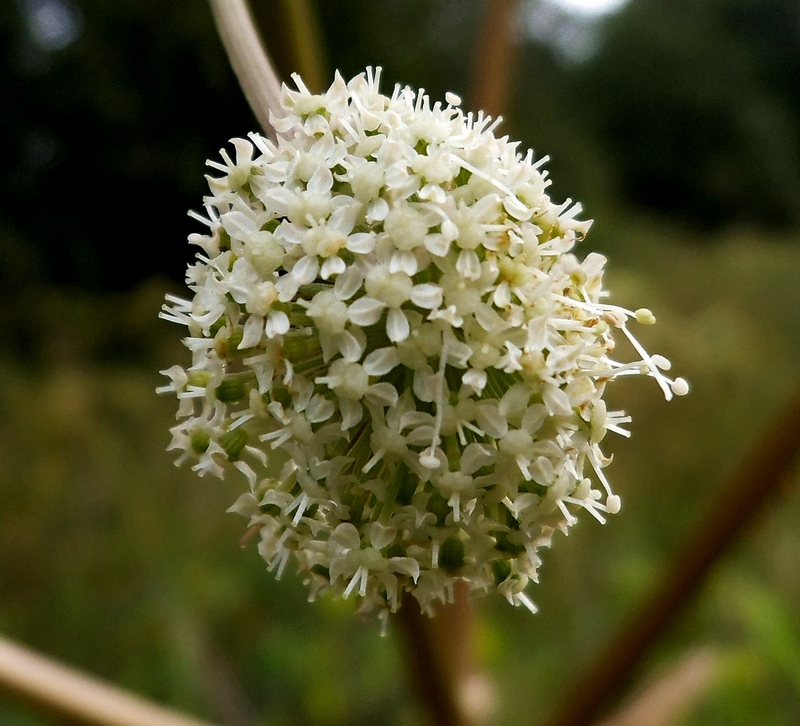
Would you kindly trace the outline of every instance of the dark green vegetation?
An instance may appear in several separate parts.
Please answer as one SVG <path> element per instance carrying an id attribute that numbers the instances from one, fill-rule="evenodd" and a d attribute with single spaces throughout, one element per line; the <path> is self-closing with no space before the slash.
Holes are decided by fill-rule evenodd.
<path id="1" fill-rule="evenodd" d="M 203 162 L 233 136 L 243 136 L 256 126 L 228 67 L 203 0 L 176 0 L 167 5 L 149 0 L 23 0 L 0 7 L 0 96 L 10 100 L 0 118 L 5 151 L 0 186 L 0 245 L 18 266 L 27 258 L 48 281 L 123 290 L 159 271 L 180 280 L 187 254 L 182 241 L 197 226 L 184 217 L 186 209 L 198 209 L 205 189 Z M 783 230 L 800 219 L 800 6 L 793 0 L 683 0 L 665 5 L 658 0 L 636 0 L 592 29 L 549 9 L 546 0 L 527 0 L 517 26 L 523 42 L 516 54 L 506 131 L 541 155 L 550 154 L 555 196 L 582 200 L 591 216 L 601 218 L 639 208 L 702 231 L 723 229 L 732 222 Z M 330 66 L 350 77 L 370 65 L 383 65 L 386 91 L 397 81 L 428 89 L 435 99 L 452 89 L 468 98 L 483 4 L 477 0 L 444 1 L 328 0 L 319 3 L 321 34 Z M 286 35 L 275 21 L 277 1 L 253 3 L 275 50 L 281 51 Z M 582 62 L 571 60 L 555 48 L 557 38 L 588 37 L 579 47 L 597 50 Z M 40 6 L 62 8 L 60 34 L 37 25 L 32 10 Z M 278 54 L 286 78 L 296 65 Z M 121 249 L 127 264 L 114 261 Z"/>
<path id="2" fill-rule="evenodd" d="M 244 521 L 223 512 L 245 488 L 244 479 L 204 480 L 172 466 L 166 447 L 175 400 L 155 397 L 159 369 L 185 359 L 178 328 L 155 319 L 165 292 L 175 292 L 190 252 L 184 237 L 196 228 L 184 211 L 201 205 L 205 157 L 254 125 L 221 53 L 203 2 L 176 2 L 76 0 L 68 5 L 82 31 L 73 43 L 55 51 L 36 46 L 19 13 L 24 3 L 0 5 L 0 92 L 11 101 L 0 116 L 5 151 L 0 186 L 0 246 L 4 259 L 0 306 L 0 632 L 166 704 L 232 724 L 417 724 L 394 643 L 353 615 L 350 604 L 325 601 L 311 605 L 290 571 L 276 584 L 252 546 L 239 550 Z M 623 499 L 623 511 L 602 528 L 589 517 L 545 555 L 541 584 L 530 591 L 542 610 L 535 618 L 498 600 L 481 604 L 476 625 L 477 660 L 497 686 L 498 724 L 527 725 L 546 714 L 580 666 L 636 605 L 672 551 L 759 431 L 795 392 L 800 336 L 798 217 L 800 154 L 800 10 L 793 0 L 715 0 L 675 3 L 636 0 L 608 22 L 597 54 L 581 64 L 565 60 L 546 44 L 529 41 L 519 54 L 508 132 L 550 155 L 556 195 L 581 198 L 598 222 L 584 246 L 609 252 L 611 301 L 652 308 L 660 322 L 640 335 L 649 350 L 667 355 L 694 387 L 689 397 L 667 404 L 649 381 L 621 381 L 610 392 L 634 417 L 632 440 L 608 442 L 618 458 L 607 471 Z M 787 726 L 796 722 L 800 691 L 800 493 L 796 475 L 759 527 L 718 567 L 698 602 L 650 661 L 655 668 L 697 645 L 713 647 L 722 666 L 710 690 L 685 719 L 686 726 Z M 332 65 L 351 75 L 370 63 L 385 66 L 386 88 L 396 81 L 467 94 L 479 2 L 392 2 L 327 0 L 319 6 Z M 49 724 L 28 711 L 2 701 L 0 722 L 13 726 Z"/>

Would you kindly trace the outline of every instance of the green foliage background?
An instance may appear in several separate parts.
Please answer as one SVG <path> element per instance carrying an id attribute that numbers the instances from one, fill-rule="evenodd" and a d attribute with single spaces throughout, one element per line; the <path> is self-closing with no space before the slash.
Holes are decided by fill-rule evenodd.
<path id="1" fill-rule="evenodd" d="M 9 145 L 0 184 L 0 246 L 4 261 L 0 309 L 0 632 L 165 704 L 226 724 L 312 725 L 417 724 L 422 718 L 410 695 L 393 634 L 381 639 L 377 624 L 356 618 L 347 602 L 306 603 L 304 590 L 290 572 L 276 584 L 252 548 L 238 549 L 243 521 L 225 513 L 245 482 L 203 480 L 173 466 L 165 450 L 175 401 L 154 396 L 159 370 L 185 358 L 177 329 L 155 318 L 165 291 L 181 294 L 180 276 L 188 258 L 186 209 L 201 205 L 205 157 L 253 126 L 200 1 L 78 0 L 66 6 L 81 29 L 74 43 L 55 51 L 36 46 L 28 14 L 36 2 L 0 7 L 1 93 L 14 101 L 0 116 L 0 129 Z M 541 722 L 582 666 L 637 606 L 687 529 L 701 520 L 712 495 L 796 390 L 800 344 L 798 209 L 800 202 L 800 14 L 790 0 L 711 0 L 666 6 L 653 0 L 634 0 L 598 27 L 596 53 L 579 62 L 530 35 L 519 50 L 507 131 L 552 157 L 556 196 L 576 195 L 598 221 L 583 249 L 607 251 L 613 302 L 653 308 L 660 322 L 640 336 L 649 350 L 665 353 L 694 387 L 689 397 L 667 404 L 646 380 L 616 383 L 611 396 L 633 414 L 633 439 L 613 442 L 616 459 L 609 472 L 625 506 L 604 528 L 587 518 L 546 554 L 541 583 L 530 593 L 542 610 L 534 617 L 494 600 L 476 606 L 476 658 L 496 691 L 496 725 Z M 722 665 L 710 689 L 685 717 L 684 725 L 787 726 L 800 720 L 800 496 L 796 472 L 759 525 L 716 568 L 696 603 L 644 667 L 643 678 L 695 646 L 710 647 Z M 436 98 L 449 89 L 468 95 L 481 2 L 327 1 L 318 7 L 331 65 L 349 76 L 369 64 L 382 64 L 387 81 L 427 87 Z M 3 699 L 0 722 L 14 726 L 54 723 Z M 260 19 L 271 17 L 269 4 L 257 6 Z M 526 11 L 542 13 L 543 2 L 526 4 Z M 554 29 L 570 22 L 556 13 Z"/>

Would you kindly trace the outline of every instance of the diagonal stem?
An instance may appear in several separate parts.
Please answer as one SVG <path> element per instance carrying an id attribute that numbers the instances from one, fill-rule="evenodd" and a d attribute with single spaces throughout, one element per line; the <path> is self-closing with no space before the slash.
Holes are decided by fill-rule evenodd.
<path id="1" fill-rule="evenodd" d="M 700 588 L 710 570 L 781 489 L 800 453 L 800 392 L 780 413 L 758 443 L 743 460 L 731 478 L 718 492 L 692 532 L 688 535 L 649 597 L 638 611 L 575 682 L 558 710 L 547 722 L 547 726 L 586 726 L 603 713 L 629 682 L 636 668 L 658 640 L 680 615 Z"/>
<path id="2" fill-rule="evenodd" d="M 281 87 L 280 82 L 259 35 L 245 0 L 209 0 L 216 25 L 229 59 L 247 100 L 254 114 L 268 136 L 274 140 L 275 133 L 270 121 L 270 113 L 277 117 L 281 115 Z"/>
<path id="3" fill-rule="evenodd" d="M 210 724 L 166 709 L 21 646 L 0 637 L 0 693 L 20 699 L 40 711 L 52 715 L 61 721 L 83 726 L 210 726 Z"/>

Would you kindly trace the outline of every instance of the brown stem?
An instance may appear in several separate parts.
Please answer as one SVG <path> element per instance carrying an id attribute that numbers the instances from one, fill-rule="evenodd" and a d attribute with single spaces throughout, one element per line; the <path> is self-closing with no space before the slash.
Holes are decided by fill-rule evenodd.
<path id="1" fill-rule="evenodd" d="M 395 617 L 400 627 L 410 680 L 429 713 L 431 721 L 436 726 L 470 726 L 470 720 L 465 712 L 461 691 L 465 678 L 471 668 L 469 627 L 470 615 L 466 589 L 457 586 L 455 603 L 437 609 L 436 615 L 432 618 L 422 613 L 416 600 L 406 592 L 403 597 L 402 604 Z"/>
<path id="2" fill-rule="evenodd" d="M 729 481 L 719 489 L 708 510 L 688 536 L 648 598 L 640 609 L 574 683 L 560 707 L 548 722 L 548 726 L 586 726 L 603 713 L 621 692 L 644 657 L 684 610 L 700 587 L 711 568 L 764 509 L 770 498 L 778 493 L 800 452 L 800 392 L 779 415 L 757 444 L 745 458 Z"/>
<path id="3" fill-rule="evenodd" d="M 516 44 L 516 35 L 513 23 L 519 9 L 519 0 L 487 0 L 477 45 L 470 98 L 470 105 L 495 117 L 505 113 L 507 106 L 514 52 Z"/>

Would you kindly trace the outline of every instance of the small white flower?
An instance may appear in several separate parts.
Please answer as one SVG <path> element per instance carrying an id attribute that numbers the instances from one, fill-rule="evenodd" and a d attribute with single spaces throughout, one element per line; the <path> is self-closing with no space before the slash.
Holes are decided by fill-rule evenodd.
<path id="1" fill-rule="evenodd" d="M 536 609 L 524 591 L 539 566 L 538 548 L 548 544 L 554 531 L 572 525 L 580 508 L 599 520 L 621 508 L 602 470 L 609 462 L 599 447 L 608 430 L 626 436 L 629 419 L 622 411 L 608 412 L 602 397 L 607 382 L 625 374 L 653 376 L 668 399 L 689 391 L 685 380 L 667 378 L 668 360 L 648 354 L 627 327 L 630 320 L 651 325 L 656 319 L 646 307 L 631 311 L 603 302 L 603 257 L 592 253 L 581 262 L 570 251 L 590 225 L 576 219 L 580 205 L 552 203 L 541 164 L 492 132 L 496 124 L 482 114 L 464 114 L 455 95 L 431 106 L 426 96 L 398 86 L 389 98 L 378 92 L 379 74 L 369 71 L 346 83 L 339 75 L 326 94 L 312 96 L 297 77 L 297 92 L 284 87 L 284 116 L 276 121 L 277 144 L 257 135 L 233 140 L 235 161 L 224 151 L 205 201 L 207 234 L 189 237 L 204 250 L 186 274 L 192 300 L 168 297 L 162 317 L 187 326 L 192 365 L 163 371 L 170 381 L 158 391 L 177 394 L 179 419 L 170 445 L 201 474 L 240 470 L 251 489 L 232 507 L 260 532 L 259 551 L 279 577 L 292 560 L 307 578 L 312 598 L 329 591 L 361 600 L 362 609 L 397 610 L 402 592 L 411 592 L 429 613 L 433 602 L 451 600 L 455 579 L 465 580 L 475 594 L 498 591 L 513 604 Z M 615 328 L 630 341 L 639 358 L 625 363 L 611 358 Z"/>

